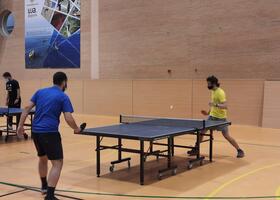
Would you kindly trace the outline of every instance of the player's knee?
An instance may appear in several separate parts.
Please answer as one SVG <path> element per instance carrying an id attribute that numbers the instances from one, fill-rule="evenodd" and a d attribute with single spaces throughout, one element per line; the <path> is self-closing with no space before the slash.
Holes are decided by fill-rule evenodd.
<path id="1" fill-rule="evenodd" d="M 223 136 L 227 139 L 230 139 L 230 136 L 228 131 L 222 131 Z"/>
<path id="2" fill-rule="evenodd" d="M 47 156 L 43 156 L 39 157 L 39 162 L 42 163 L 46 164 L 48 161 L 48 160 Z"/>
<path id="3" fill-rule="evenodd" d="M 54 168 L 61 169 L 63 166 L 63 160 L 62 159 L 60 160 L 52 160 L 51 162 Z"/>

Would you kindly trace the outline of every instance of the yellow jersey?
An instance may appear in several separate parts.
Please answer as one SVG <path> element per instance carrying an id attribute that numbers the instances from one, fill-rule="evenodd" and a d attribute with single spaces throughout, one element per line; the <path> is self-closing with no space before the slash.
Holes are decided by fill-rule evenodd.
<path id="1" fill-rule="evenodd" d="M 223 89 L 219 88 L 216 88 L 218 89 L 212 91 L 211 98 L 211 99 L 214 104 L 220 104 L 226 102 L 226 95 Z M 221 119 L 223 119 L 227 118 L 227 109 L 223 109 L 213 106 L 210 111 L 210 116 Z"/>

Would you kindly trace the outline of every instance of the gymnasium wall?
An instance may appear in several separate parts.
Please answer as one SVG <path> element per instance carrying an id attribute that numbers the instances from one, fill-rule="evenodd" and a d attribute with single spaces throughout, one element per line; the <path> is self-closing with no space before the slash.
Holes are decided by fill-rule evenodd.
<path id="1" fill-rule="evenodd" d="M 76 113 L 100 115 L 108 115 L 117 116 L 121 114 L 147 115 L 154 116 L 197 118 L 203 117 L 200 113 L 201 109 L 208 109 L 208 104 L 210 100 L 210 93 L 206 86 L 205 80 L 180 80 L 83 80 L 69 80 L 69 88 L 67 92 L 71 99 L 74 105 Z M 251 125 L 256 126 L 261 126 L 262 122 L 263 101 L 264 91 L 264 80 L 231 80 L 221 80 L 222 87 L 226 90 L 229 107 L 229 118 L 235 124 Z M 27 103 L 32 95 L 37 89 L 51 85 L 51 80 L 20 80 L 23 100 L 23 106 Z M 2 80 L 0 87 L 0 93 L 4 94 L 4 84 Z M 0 106 L 4 101 L 4 95 L 1 95 L 0 98 Z"/>
<path id="2" fill-rule="evenodd" d="M 279 107 L 280 96 L 279 92 L 280 88 L 280 81 L 278 80 L 279 81 L 273 80 L 275 81 L 270 80 L 272 81 L 265 81 L 264 88 L 264 97 L 263 116 L 262 125 L 263 127 L 272 128 L 280 128 L 279 118 L 280 106 Z"/>
<path id="3" fill-rule="evenodd" d="M 99 68 L 100 78 L 105 79 L 203 79 L 210 74 L 215 74 L 224 79 L 268 79 L 280 77 L 279 57 L 280 45 L 279 33 L 280 29 L 280 14 L 279 10 L 280 0 L 236 0 L 232 1 L 218 0 L 207 1 L 203 0 L 98 0 L 82 0 L 81 39 L 81 69 L 66 70 L 73 79 L 91 79 L 91 64 L 99 58 L 100 62 Z M 48 77 L 54 70 L 45 69 L 37 70 L 26 70 L 24 66 L 24 0 L 1 0 L 1 11 L 5 8 L 10 10 L 14 13 L 16 21 L 16 27 L 9 39 L 0 38 L 0 73 L 7 70 L 24 79 L 38 79 Z M 93 46 L 91 40 L 94 36 L 93 31 L 99 29 L 99 57 L 94 57 L 91 53 Z M 93 2 L 99 2 L 99 24 L 92 23 Z M 166 72 L 170 69 L 171 73 Z"/>
<path id="4" fill-rule="evenodd" d="M 100 52 L 100 77 L 104 79 L 192 79 L 203 79 L 210 74 L 215 74 L 224 79 L 267 79 L 280 77 L 279 57 L 280 49 L 280 14 L 279 10 L 280 0 L 132 0 L 101 0 L 99 4 Z M 167 73 L 168 69 L 172 69 L 172 75 Z"/>
<path id="5" fill-rule="evenodd" d="M 65 70 L 69 75 L 70 80 L 68 92 L 74 104 L 76 112 L 81 113 L 103 115 L 135 114 L 142 115 L 154 115 L 174 117 L 190 117 L 201 118 L 200 109 L 208 109 L 209 92 L 206 88 L 204 78 L 213 73 L 222 79 L 222 85 L 227 92 L 230 107 L 229 117 L 234 123 L 261 126 L 263 113 L 264 79 L 278 79 L 280 75 L 279 59 L 280 43 L 279 33 L 280 29 L 280 14 L 279 10 L 280 0 L 236 0 L 232 1 L 218 0 L 105 0 L 99 0 L 99 24 L 92 23 L 92 3 L 97 0 L 82 0 L 81 39 L 81 69 Z M 10 71 L 21 82 L 24 104 L 29 100 L 34 91 L 41 87 L 49 85 L 49 79 L 55 70 L 44 69 L 36 70 L 26 70 L 24 64 L 24 0 L 1 0 L 0 11 L 4 8 L 11 10 L 16 18 L 16 27 L 11 36 L 7 39 L 0 38 L 0 74 L 5 71 Z M 91 80 L 91 66 L 94 61 L 92 52 L 93 30 L 98 30 L 99 39 L 99 74 L 100 80 Z M 0 105 L 4 104 L 4 83 L 0 81 Z M 171 73 L 166 72 L 171 69 Z"/>

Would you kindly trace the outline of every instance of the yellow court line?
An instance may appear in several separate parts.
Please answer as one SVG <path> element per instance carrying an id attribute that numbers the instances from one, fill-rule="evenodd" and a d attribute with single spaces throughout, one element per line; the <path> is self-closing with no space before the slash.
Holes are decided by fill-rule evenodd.
<path id="1" fill-rule="evenodd" d="M 276 164 L 269 165 L 259 168 L 258 168 L 254 170 L 250 171 L 235 178 L 226 182 L 214 190 L 209 194 L 208 193 L 207 197 L 214 197 L 215 196 L 221 191 L 225 188 L 233 183 L 238 181 L 250 175 L 254 174 L 263 170 L 269 169 L 271 168 L 280 166 L 280 163 L 278 163 Z M 279 186 L 279 189 L 277 190 L 279 193 L 277 194 L 280 194 L 280 188 Z M 210 199 L 206 198 L 205 200 L 209 200 Z"/>
<path id="2" fill-rule="evenodd" d="M 276 191 L 276 200 L 280 200 L 280 196 L 279 198 L 280 194 L 280 186 L 279 186 Z"/>

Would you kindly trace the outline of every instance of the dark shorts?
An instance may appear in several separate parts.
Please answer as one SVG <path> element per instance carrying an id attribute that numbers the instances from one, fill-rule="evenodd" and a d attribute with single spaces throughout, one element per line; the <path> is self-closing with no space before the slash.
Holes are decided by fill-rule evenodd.
<path id="1" fill-rule="evenodd" d="M 228 125 L 224 125 L 226 126 L 221 126 L 214 129 L 214 130 L 219 131 L 225 133 L 223 132 L 228 132 Z M 208 120 L 216 121 L 227 122 L 227 119 L 222 119 L 211 116 L 210 117 L 209 115 Z"/>
<path id="2" fill-rule="evenodd" d="M 11 108 L 21 108 L 21 97 L 18 102 L 19 103 L 14 104 L 16 103 L 14 103 L 16 99 L 13 99 L 8 102 L 8 107 Z"/>
<path id="3" fill-rule="evenodd" d="M 35 146 L 39 157 L 46 156 L 47 156 L 49 160 L 59 160 L 63 159 L 63 150 L 60 133 L 34 133 L 33 131 L 32 135 Z"/>

